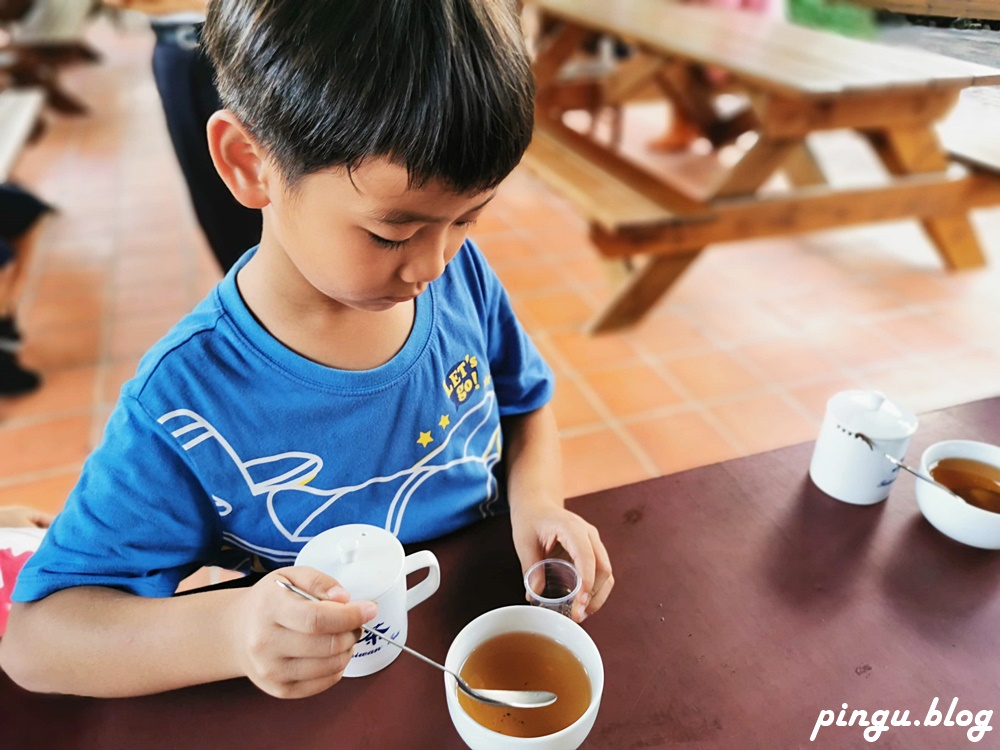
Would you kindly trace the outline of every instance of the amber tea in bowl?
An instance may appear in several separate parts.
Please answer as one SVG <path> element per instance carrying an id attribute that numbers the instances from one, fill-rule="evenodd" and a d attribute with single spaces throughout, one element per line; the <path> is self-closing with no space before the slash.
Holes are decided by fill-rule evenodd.
<path id="1" fill-rule="evenodd" d="M 983 462 L 965 458 L 943 458 L 930 467 L 929 472 L 932 478 L 949 489 L 968 503 L 978 508 L 995 513 L 1000 513 L 1000 468 Z"/>
<path id="2" fill-rule="evenodd" d="M 548 690 L 559 696 L 551 706 L 528 709 L 512 709 L 487 706 L 472 700 L 459 691 L 453 676 L 445 674 L 446 701 L 452 721 L 463 741 L 473 750 L 573 750 L 583 743 L 594 724 L 603 690 L 604 672 L 602 660 L 594 642 L 580 625 L 552 610 L 519 604 L 487 612 L 466 625 L 453 641 L 446 658 L 445 667 L 461 675 L 471 686 L 505 689 Z"/>
<path id="3" fill-rule="evenodd" d="M 458 694 L 459 703 L 468 715 L 481 725 L 498 733 L 516 737 L 537 737 L 554 733 L 569 727 L 583 715 L 590 703 L 591 687 L 586 670 L 578 658 L 565 646 L 546 636 L 529 632 L 513 632 L 492 637 L 475 648 L 463 664 L 460 675 L 471 687 L 518 690 L 542 690 L 555 693 L 559 699 L 548 707 L 516 709 L 492 706 L 476 701 L 463 693 Z"/>

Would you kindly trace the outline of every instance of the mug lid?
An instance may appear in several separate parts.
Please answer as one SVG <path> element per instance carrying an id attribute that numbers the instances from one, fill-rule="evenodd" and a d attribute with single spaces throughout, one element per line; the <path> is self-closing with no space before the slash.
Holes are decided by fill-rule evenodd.
<path id="1" fill-rule="evenodd" d="M 393 534 L 379 527 L 363 524 L 351 524 L 328 529 L 307 542 L 296 558 L 296 565 L 313 567 L 335 578 L 350 594 L 352 600 L 375 600 L 387 592 L 393 585 L 401 573 L 404 560 L 403 547 Z"/>
<path id="2" fill-rule="evenodd" d="M 891 400 L 879 391 L 853 390 L 837 393 L 831 398 L 828 405 L 831 412 L 840 425 L 851 432 L 862 433 L 873 439 L 893 440 L 910 437 L 917 430 L 918 420 L 913 412 Z"/>

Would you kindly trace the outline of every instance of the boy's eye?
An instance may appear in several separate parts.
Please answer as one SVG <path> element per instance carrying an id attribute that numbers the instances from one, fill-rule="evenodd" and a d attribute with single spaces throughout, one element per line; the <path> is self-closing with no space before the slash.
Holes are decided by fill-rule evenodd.
<path id="1" fill-rule="evenodd" d="M 408 242 L 409 238 L 402 240 L 393 240 L 382 237 L 369 231 L 368 233 L 371 240 L 378 246 L 391 250 L 400 248 Z"/>
<path id="2" fill-rule="evenodd" d="M 478 219 L 473 219 L 469 220 L 462 220 L 455 222 L 456 226 L 464 227 L 468 228 L 476 225 Z"/>

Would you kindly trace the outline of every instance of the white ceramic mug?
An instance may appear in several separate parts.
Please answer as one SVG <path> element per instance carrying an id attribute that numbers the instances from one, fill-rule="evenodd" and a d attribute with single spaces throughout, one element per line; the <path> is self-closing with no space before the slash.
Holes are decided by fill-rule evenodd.
<path id="1" fill-rule="evenodd" d="M 390 532 L 378 527 L 360 524 L 352 524 L 333 528 L 321 533 L 308 542 L 298 554 L 295 565 L 312 567 L 336 579 L 351 595 L 351 600 L 371 600 L 378 606 L 378 616 L 365 625 L 405 646 L 407 636 L 408 610 L 425 600 L 439 588 L 440 570 L 437 558 L 428 550 L 421 550 L 406 556 L 400 542 Z M 344 672 L 344 677 L 358 677 L 368 675 L 385 668 L 400 654 L 401 650 L 370 634 L 366 634 L 355 647 L 353 656 Z M 407 590 L 405 576 L 423 568 L 429 570 L 426 578 Z"/>
<path id="2" fill-rule="evenodd" d="M 825 493 L 844 502 L 861 505 L 873 504 L 885 500 L 900 469 L 885 458 L 885 453 L 903 461 L 911 438 L 917 428 L 918 420 L 914 414 L 877 391 L 854 390 L 837 393 L 829 399 L 820 432 L 816 441 L 809 471 L 812 481 Z M 873 448 L 858 436 L 862 433 L 874 443 Z"/>

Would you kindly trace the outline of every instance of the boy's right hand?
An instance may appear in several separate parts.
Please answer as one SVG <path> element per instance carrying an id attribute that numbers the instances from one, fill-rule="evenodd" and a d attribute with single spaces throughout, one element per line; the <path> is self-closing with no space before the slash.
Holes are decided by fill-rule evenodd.
<path id="1" fill-rule="evenodd" d="M 281 698 L 306 697 L 323 691 L 339 681 L 352 655 L 354 646 L 362 634 L 360 626 L 377 616 L 376 604 L 366 601 L 350 602 L 349 594 L 335 579 L 309 567 L 289 567 L 272 572 L 246 591 L 238 606 L 233 609 L 231 631 L 234 635 L 235 658 L 242 673 L 268 694 Z M 274 579 L 284 579 L 324 601 L 312 602 L 276 584 Z"/>

